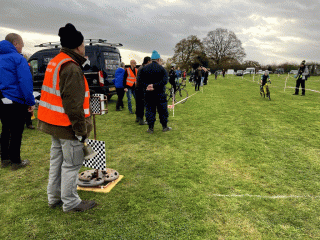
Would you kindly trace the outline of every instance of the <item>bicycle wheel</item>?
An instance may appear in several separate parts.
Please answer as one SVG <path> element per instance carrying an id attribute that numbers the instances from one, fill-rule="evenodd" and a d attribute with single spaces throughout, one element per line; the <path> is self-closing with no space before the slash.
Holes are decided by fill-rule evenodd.
<path id="1" fill-rule="evenodd" d="M 170 100 L 172 96 L 171 93 L 172 89 L 171 88 L 167 88 L 167 86 L 165 91 L 166 95 L 166 98 L 169 103 L 169 99 Z"/>
<path id="2" fill-rule="evenodd" d="M 185 103 L 187 101 L 188 93 L 186 89 L 180 89 L 176 92 L 175 97 L 175 102 L 177 103 L 181 101 L 181 103 Z"/>
<path id="3" fill-rule="evenodd" d="M 270 100 L 271 100 L 269 88 L 267 88 L 267 95 L 269 99 Z"/>

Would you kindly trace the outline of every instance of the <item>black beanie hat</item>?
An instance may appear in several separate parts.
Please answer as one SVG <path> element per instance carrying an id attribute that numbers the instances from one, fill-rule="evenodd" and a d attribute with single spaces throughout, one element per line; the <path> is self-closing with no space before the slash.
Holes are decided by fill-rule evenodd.
<path id="1" fill-rule="evenodd" d="M 74 49 L 80 46 L 83 42 L 84 38 L 81 32 L 76 30 L 76 28 L 70 23 L 68 23 L 64 26 L 66 27 L 61 27 L 58 34 L 60 37 L 61 46 L 64 47 L 71 49 Z"/>

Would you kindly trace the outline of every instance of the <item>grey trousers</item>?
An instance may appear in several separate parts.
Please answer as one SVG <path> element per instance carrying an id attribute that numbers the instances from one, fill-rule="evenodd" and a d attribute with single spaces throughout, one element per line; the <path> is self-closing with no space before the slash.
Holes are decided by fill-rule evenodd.
<path id="1" fill-rule="evenodd" d="M 79 171 L 83 163 L 84 159 L 83 148 L 83 144 L 76 140 L 70 140 L 60 139 L 52 137 L 51 156 L 50 161 L 49 180 L 47 188 L 48 200 L 49 204 L 53 204 L 59 202 L 61 199 L 63 203 L 63 211 L 68 211 L 77 206 L 81 201 L 80 197 L 78 196 L 77 189 L 77 180 Z"/>

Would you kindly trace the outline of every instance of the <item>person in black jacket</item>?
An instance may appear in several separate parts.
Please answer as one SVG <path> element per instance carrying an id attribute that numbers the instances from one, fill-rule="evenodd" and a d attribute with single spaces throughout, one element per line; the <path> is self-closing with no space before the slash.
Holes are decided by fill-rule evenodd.
<path id="1" fill-rule="evenodd" d="M 207 85 L 208 77 L 209 73 L 208 75 L 208 70 L 209 69 L 203 68 L 204 72 L 204 79 L 203 84 L 206 85 Z"/>
<path id="2" fill-rule="evenodd" d="M 171 128 L 167 126 L 168 118 L 167 101 L 165 91 L 165 86 L 168 81 L 168 73 L 161 65 L 160 55 L 157 51 L 153 51 L 151 56 L 152 62 L 141 69 L 138 73 L 139 84 L 145 93 L 146 115 L 146 119 L 150 128 L 146 131 L 153 134 L 154 130 L 154 125 L 155 121 L 156 111 L 157 110 L 159 114 L 159 118 L 163 128 L 163 132 L 171 131 Z"/>
<path id="3" fill-rule="evenodd" d="M 173 86 L 171 87 L 175 90 L 173 91 L 176 92 L 176 80 L 175 82 L 176 76 L 176 72 L 174 66 L 172 66 L 170 71 L 169 74 L 169 83 Z"/>
<path id="4" fill-rule="evenodd" d="M 201 83 L 202 73 L 202 69 L 200 65 L 195 72 L 195 76 L 194 81 L 195 79 L 195 91 L 199 91 L 199 88 Z"/>
<path id="5" fill-rule="evenodd" d="M 145 105 L 144 96 L 144 92 L 143 88 L 139 85 L 139 80 L 137 77 L 136 88 L 136 122 L 138 122 L 140 126 L 141 125 L 146 125 L 147 123 L 147 122 L 143 120 L 144 114 Z M 148 56 L 144 58 L 143 64 L 139 67 L 138 72 L 146 65 L 151 63 L 151 58 Z"/>
<path id="6" fill-rule="evenodd" d="M 308 68 L 305 64 L 305 60 L 304 59 L 301 63 L 300 67 L 298 71 L 296 83 L 295 93 L 292 95 L 298 95 L 299 93 L 299 88 L 301 84 L 302 91 L 302 95 L 300 96 L 305 96 L 305 81 L 306 81 L 309 74 L 309 72 Z"/>

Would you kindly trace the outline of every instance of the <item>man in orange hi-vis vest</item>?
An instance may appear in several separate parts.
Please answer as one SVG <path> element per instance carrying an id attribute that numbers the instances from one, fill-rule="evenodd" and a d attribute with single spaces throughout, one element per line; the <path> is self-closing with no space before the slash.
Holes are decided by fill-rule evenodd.
<path id="1" fill-rule="evenodd" d="M 131 114 L 134 114 L 132 110 L 132 102 L 131 104 L 132 94 L 135 99 L 136 99 L 135 91 L 137 72 L 138 74 L 138 70 L 136 67 L 136 62 L 135 60 L 131 60 L 130 63 L 130 67 L 126 69 L 123 80 L 123 84 L 124 86 L 127 90 L 126 94 L 127 94 L 128 105 L 128 109 Z"/>
<path id="2" fill-rule="evenodd" d="M 97 204 L 93 201 L 85 201 L 81 200 L 77 192 L 77 182 L 78 174 L 84 160 L 83 143 L 92 130 L 92 126 L 89 108 L 89 102 L 90 94 L 88 84 L 81 68 L 82 64 L 86 61 L 84 41 L 83 35 L 69 22 L 66 26 L 59 29 L 60 40 L 62 48 L 59 54 L 50 61 L 47 67 L 43 83 L 38 111 L 38 117 L 39 121 L 38 126 L 39 130 L 51 135 L 52 139 L 49 178 L 47 190 L 49 207 L 53 208 L 63 205 L 63 212 L 76 211 L 84 211 L 94 207 Z"/>

